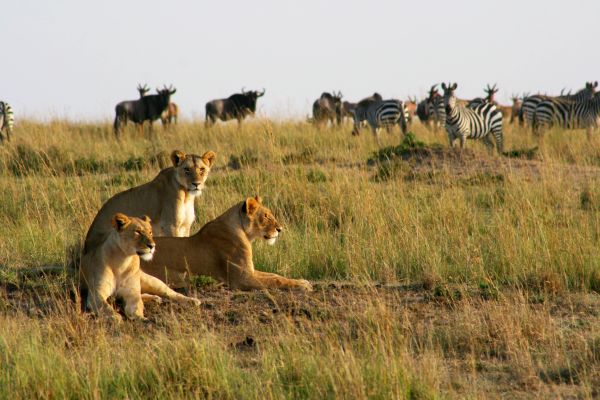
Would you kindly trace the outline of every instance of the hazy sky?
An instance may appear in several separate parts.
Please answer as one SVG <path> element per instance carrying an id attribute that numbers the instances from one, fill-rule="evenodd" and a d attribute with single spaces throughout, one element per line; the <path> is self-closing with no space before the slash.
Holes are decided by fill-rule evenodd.
<path id="1" fill-rule="evenodd" d="M 108 119 L 114 117 L 114 106 L 118 101 L 137 98 L 137 83 L 149 83 L 152 87 L 171 83 L 178 89 L 172 100 L 178 103 L 185 117 L 203 117 L 205 101 L 226 96 L 242 88 L 266 88 L 266 96 L 259 100 L 259 114 L 280 117 L 302 117 L 309 114 L 312 102 L 322 91 L 341 90 L 347 100 L 356 100 L 377 90 L 386 97 L 423 96 L 430 85 L 443 80 L 458 81 L 457 96 L 465 98 L 480 96 L 486 83 L 499 83 L 499 101 L 507 102 L 513 92 L 536 91 L 559 92 L 562 87 L 580 88 L 586 80 L 600 80 L 600 1 L 531 1 L 525 0 L 479 1 L 391 1 L 315 0 L 291 1 L 279 0 L 199 1 L 59 0 L 47 1 L 15 0 L 2 3 L 0 82 L 0 98 L 12 104 L 16 114 L 43 118 Z"/>

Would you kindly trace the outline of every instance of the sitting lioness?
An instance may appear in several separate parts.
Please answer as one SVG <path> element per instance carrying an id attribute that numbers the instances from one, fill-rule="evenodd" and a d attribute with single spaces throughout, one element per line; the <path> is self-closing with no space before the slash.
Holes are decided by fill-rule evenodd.
<path id="1" fill-rule="evenodd" d="M 160 296 L 179 301 L 189 301 L 199 305 L 200 300 L 185 296 L 174 291 L 157 278 L 148 275 L 140 269 L 140 258 L 144 260 L 151 260 L 155 250 L 155 243 L 152 236 L 152 230 L 149 217 L 133 218 L 117 212 L 112 219 L 113 229 L 102 244 L 83 256 L 80 271 L 80 280 L 83 286 L 88 288 L 87 308 L 98 315 L 110 317 L 120 320 L 121 318 L 112 308 L 107 301 L 109 297 L 115 295 L 123 298 L 125 305 L 124 311 L 126 316 L 131 319 L 145 319 L 143 312 L 144 308 L 142 300 L 154 299 L 160 301 Z"/>
<path id="2" fill-rule="evenodd" d="M 258 238 L 263 238 L 270 244 L 274 244 L 282 228 L 278 223 L 270 210 L 263 206 L 259 197 L 246 199 L 232 207 L 223 214 L 205 225 L 193 236 L 184 238 L 166 237 L 156 237 L 157 255 L 150 261 L 144 261 L 141 266 L 144 271 L 166 282 L 178 285 L 183 284 L 185 275 L 202 275 L 209 276 L 228 285 L 232 289 L 248 290 L 253 289 L 276 288 L 312 290 L 311 284 L 305 280 L 288 279 L 279 275 L 255 270 L 252 255 L 252 241 Z"/>
<path id="3" fill-rule="evenodd" d="M 129 215 L 147 215 L 153 220 L 152 227 L 155 235 L 168 236 L 189 236 L 191 226 L 195 219 L 194 204 L 195 197 L 200 195 L 216 156 L 214 152 L 208 151 L 201 156 L 189 154 L 176 150 L 171 155 L 173 167 L 163 169 L 156 178 L 149 182 L 117 194 L 110 198 L 102 207 L 91 224 L 85 239 L 84 254 L 103 242 L 105 238 L 111 231 L 110 218 L 117 212 Z"/>

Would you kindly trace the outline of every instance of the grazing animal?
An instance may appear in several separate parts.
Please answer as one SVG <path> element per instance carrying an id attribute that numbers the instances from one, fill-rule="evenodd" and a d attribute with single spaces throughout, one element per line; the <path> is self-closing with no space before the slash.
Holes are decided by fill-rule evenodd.
<path id="1" fill-rule="evenodd" d="M 417 111 L 417 106 L 418 108 L 416 97 L 412 99 L 409 95 L 407 102 L 404 102 L 405 116 L 407 123 L 407 127 L 409 130 L 412 125 L 412 123 Z"/>
<path id="2" fill-rule="evenodd" d="M 270 244 L 274 244 L 282 229 L 272 212 L 262 205 L 259 197 L 247 199 L 235 205 L 220 216 L 204 225 L 196 234 L 188 238 L 156 237 L 157 254 L 151 262 L 143 262 L 142 269 L 147 273 L 176 285 L 181 285 L 189 275 L 202 275 L 209 276 L 227 285 L 232 289 L 250 290 L 274 288 L 312 290 L 311 284 L 305 280 L 289 279 L 276 274 L 256 270 L 253 263 L 252 242 L 256 239 L 263 239 Z"/>
<path id="3" fill-rule="evenodd" d="M 319 126 L 325 123 L 326 125 L 329 121 L 332 125 L 334 124 L 341 125 L 343 113 L 342 102 L 342 98 L 343 96 L 341 92 L 336 93 L 334 90 L 333 94 L 324 91 L 319 98 L 313 103 L 313 120 L 315 124 Z"/>
<path id="4" fill-rule="evenodd" d="M 201 156 L 193 154 L 186 154 L 179 150 L 174 150 L 171 155 L 172 167 L 163 169 L 152 181 L 117 194 L 110 198 L 102 207 L 94 219 L 87 233 L 84 248 L 84 253 L 88 252 L 104 241 L 106 236 L 111 230 L 110 217 L 118 211 L 130 215 L 148 215 L 153 221 L 152 226 L 155 234 L 163 236 L 189 236 L 191 226 L 195 219 L 194 202 L 195 198 L 200 195 L 216 156 L 214 152 L 208 151 Z"/>
<path id="5" fill-rule="evenodd" d="M 353 111 L 352 116 L 354 123 L 354 128 L 352 132 L 353 135 L 357 135 L 360 133 L 358 129 L 366 120 L 366 109 L 372 104 L 383 100 L 382 96 L 379 93 L 375 92 L 371 96 L 364 98 L 357 103 Z M 356 127 L 358 123 L 358 128 Z"/>
<path id="6" fill-rule="evenodd" d="M 150 88 L 145 83 L 143 87 L 141 84 L 138 84 L 137 89 L 141 99 L 143 97 L 150 91 Z"/>
<path id="7" fill-rule="evenodd" d="M 511 97 L 512 104 L 511 108 L 510 121 L 510 125 L 511 123 L 512 125 L 516 118 L 521 126 L 522 126 L 524 122 L 522 118 L 521 108 L 522 106 L 522 100 L 517 95 L 513 94 Z"/>
<path id="8" fill-rule="evenodd" d="M 586 129 L 587 137 L 589 141 L 591 139 L 592 131 L 596 129 L 600 122 L 600 93 L 595 93 L 591 99 L 578 101 L 570 100 L 548 99 L 541 102 L 538 106 L 535 113 L 533 122 L 534 132 L 539 132 L 552 126 L 558 126 L 564 129 Z"/>
<path id="9" fill-rule="evenodd" d="M 255 91 L 245 91 L 243 88 L 241 93 L 234 94 L 225 99 L 212 100 L 205 105 L 206 116 L 205 125 L 209 127 L 215 124 L 217 120 L 227 121 L 235 118 L 238 122 L 238 126 L 240 126 L 244 118 L 249 115 L 254 115 L 258 98 L 264 96 L 265 90 L 261 92 Z"/>
<path id="10" fill-rule="evenodd" d="M 436 87 L 438 85 L 433 85 L 430 89 L 428 98 L 427 103 L 429 110 L 430 119 L 432 123 L 434 132 L 437 132 L 441 126 L 444 126 L 446 119 L 445 108 L 442 97 Z"/>
<path id="11" fill-rule="evenodd" d="M 353 118 L 353 115 L 355 111 L 357 104 L 358 103 L 347 102 L 349 101 L 345 101 L 343 102 L 342 103 L 342 116 L 345 118 Z"/>
<path id="12" fill-rule="evenodd" d="M 173 123 L 177 125 L 178 116 L 179 112 L 179 108 L 177 104 L 171 101 L 168 105 L 167 109 L 165 109 L 161 115 L 161 120 L 162 124 L 165 129 Z"/>
<path id="13" fill-rule="evenodd" d="M 3 132 L 5 132 L 7 141 L 10 141 L 14 125 L 14 113 L 9 103 L 0 100 L 0 141 L 4 141 L 4 136 Z"/>
<path id="14" fill-rule="evenodd" d="M 353 135 L 359 135 L 360 124 L 363 120 L 367 121 L 376 139 L 378 145 L 381 146 L 379 135 L 379 129 L 384 126 L 390 132 L 393 125 L 398 124 L 403 134 L 406 135 L 407 127 L 403 103 L 399 100 L 394 99 L 388 100 L 378 100 L 374 99 L 367 102 L 361 101 L 355 111 L 354 118 L 354 124 Z"/>
<path id="15" fill-rule="evenodd" d="M 485 93 L 486 91 L 486 96 L 482 98 L 477 98 L 473 99 L 467 103 L 467 106 L 471 108 L 475 108 L 480 105 L 486 103 L 493 104 L 497 106 L 497 104 L 494 98 L 495 94 L 499 91 L 496 84 L 491 88 L 488 83 L 484 89 Z"/>
<path id="16" fill-rule="evenodd" d="M 451 148 L 457 138 L 460 140 L 460 148 L 463 149 L 465 145 L 466 139 L 483 139 L 488 148 L 493 149 L 493 142 L 490 136 L 494 135 L 496 142 L 496 149 L 500 155 L 503 151 L 502 115 L 493 104 L 485 103 L 473 108 L 466 107 L 462 105 L 458 105 L 455 91 L 457 87 L 456 83 L 447 85 L 442 82 L 442 88 L 444 91 L 443 100 L 446 113 L 446 128 Z"/>
<path id="17" fill-rule="evenodd" d="M 170 96 L 177 92 L 172 86 L 168 88 L 166 86 L 162 89 L 157 89 L 158 94 L 154 95 L 143 95 L 139 100 L 126 101 L 120 102 L 115 108 L 114 133 L 119 138 L 122 126 L 130 120 L 138 125 L 140 136 L 143 132 L 143 122 L 149 121 L 151 132 L 152 128 L 152 122 L 160 117 L 162 113 L 167 107 L 170 101 Z M 143 92 L 138 89 L 141 95 Z"/>
<path id="18" fill-rule="evenodd" d="M 152 259 L 155 251 L 155 243 L 149 218 L 145 216 L 140 218 L 130 217 L 121 213 L 117 213 L 111 218 L 112 229 L 100 245 L 83 256 L 80 271 L 79 269 L 81 287 L 87 289 L 87 308 L 96 314 L 100 316 L 113 318 L 120 322 L 121 318 L 113 309 L 107 301 L 109 297 L 115 295 L 123 298 L 125 304 L 124 311 L 127 318 L 145 320 L 143 300 L 160 300 L 160 296 L 179 301 L 188 301 L 200 305 L 199 300 L 177 293 L 160 280 L 143 272 L 140 268 L 140 259 L 148 261 Z"/>
<path id="19" fill-rule="evenodd" d="M 593 95 L 598 85 L 598 82 L 586 82 L 585 87 L 574 94 L 569 94 L 555 97 L 537 94 L 538 95 L 527 96 L 523 99 L 521 109 L 522 119 L 533 128 L 534 115 L 535 115 L 538 105 L 542 102 L 548 100 L 555 99 L 559 100 L 576 101 L 589 100 Z"/>

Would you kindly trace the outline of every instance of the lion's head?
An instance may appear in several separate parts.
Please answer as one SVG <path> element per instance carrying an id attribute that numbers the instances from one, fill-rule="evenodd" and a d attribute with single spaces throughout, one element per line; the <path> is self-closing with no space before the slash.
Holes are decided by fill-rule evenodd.
<path id="1" fill-rule="evenodd" d="M 216 155 L 213 151 L 207 151 L 201 156 L 193 154 L 186 154 L 182 151 L 178 150 L 174 150 L 171 155 L 171 159 L 176 173 L 175 175 L 179 185 L 187 190 L 190 195 L 200 195 L 209 172 L 214 162 Z"/>
<path id="2" fill-rule="evenodd" d="M 118 245 L 125 254 L 130 255 L 136 254 L 145 261 L 151 261 L 155 250 L 155 243 L 152 234 L 151 220 L 147 215 L 141 218 L 129 217 L 121 213 L 116 213 L 112 219 L 112 224 L 119 236 L 119 241 Z"/>
<path id="3" fill-rule="evenodd" d="M 261 204 L 261 198 L 257 196 L 254 198 L 247 198 L 242 207 L 242 226 L 251 241 L 252 240 L 261 237 L 266 240 L 268 244 L 273 245 L 281 232 L 282 228 L 275 218 L 272 212 Z"/>

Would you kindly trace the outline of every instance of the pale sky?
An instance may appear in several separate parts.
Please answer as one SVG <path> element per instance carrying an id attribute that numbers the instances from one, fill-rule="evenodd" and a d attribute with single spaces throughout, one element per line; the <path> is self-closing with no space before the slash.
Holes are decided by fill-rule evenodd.
<path id="1" fill-rule="evenodd" d="M 49 1 L 15 0 L 3 2 L 0 29 L 2 44 L 0 99 L 8 101 L 18 115 L 45 119 L 55 117 L 83 120 L 113 119 L 116 102 L 137 98 L 137 83 L 147 83 L 153 87 L 171 83 L 178 89 L 172 100 L 179 104 L 183 117 L 204 118 L 204 103 L 211 99 L 225 97 L 245 87 L 255 89 L 266 88 L 266 95 L 258 101 L 259 114 L 273 117 L 304 117 L 310 113 L 312 101 L 323 91 L 341 90 L 346 99 L 354 101 L 377 91 L 388 97 L 404 98 L 408 95 L 423 97 L 430 85 L 444 80 L 458 82 L 457 96 L 464 98 L 482 96 L 485 83 L 499 83 L 499 101 L 508 103 L 511 93 L 544 91 L 554 95 L 564 87 L 578 89 L 587 80 L 600 80 L 600 23 L 600 1 L 456 0 L 452 1 L 256 0 L 249 1 L 59 0 Z"/>

